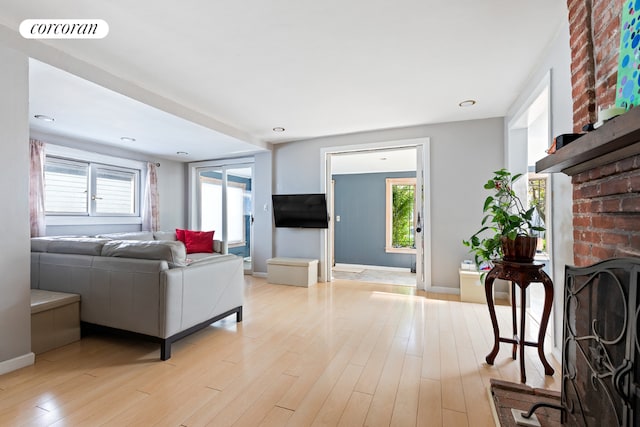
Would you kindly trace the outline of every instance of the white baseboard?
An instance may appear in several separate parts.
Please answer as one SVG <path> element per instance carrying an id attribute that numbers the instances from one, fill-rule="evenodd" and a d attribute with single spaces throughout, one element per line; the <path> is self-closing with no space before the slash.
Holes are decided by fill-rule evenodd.
<path id="1" fill-rule="evenodd" d="M 0 362 L 0 375 L 14 371 L 34 364 L 35 360 L 35 353 L 31 352 L 15 358 Z"/>
<path id="2" fill-rule="evenodd" d="M 267 278 L 267 273 L 261 272 L 254 272 L 253 271 L 252 276 L 262 278 Z"/>
<path id="3" fill-rule="evenodd" d="M 353 269 L 366 269 L 373 270 L 388 271 L 407 272 L 411 272 L 411 268 L 394 267 L 384 266 L 368 265 L 354 264 L 350 264 L 336 263 L 336 267 L 342 268 Z"/>

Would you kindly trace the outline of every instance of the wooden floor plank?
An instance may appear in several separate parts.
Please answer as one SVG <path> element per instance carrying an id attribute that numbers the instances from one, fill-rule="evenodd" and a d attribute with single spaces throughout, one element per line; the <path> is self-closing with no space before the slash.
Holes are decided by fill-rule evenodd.
<path id="1" fill-rule="evenodd" d="M 404 360 L 408 339 L 404 337 L 396 337 L 391 347 L 380 378 L 373 397 L 371 406 L 366 419 L 366 424 L 370 426 L 388 426 L 391 420 Z"/>
<path id="2" fill-rule="evenodd" d="M 393 409 L 390 425 L 400 427 L 416 424 L 418 410 L 420 385 L 421 383 L 420 376 L 422 361 L 420 358 L 407 353 L 404 360 L 403 367 Z"/>
<path id="3" fill-rule="evenodd" d="M 266 419 L 271 411 L 276 407 L 276 403 L 290 388 L 297 378 L 282 373 L 260 397 L 250 404 L 251 405 L 233 425 L 235 427 L 252 427 Z M 293 411 L 287 410 L 287 420 Z"/>
<path id="4" fill-rule="evenodd" d="M 333 426 L 337 425 L 345 409 L 349 398 L 353 391 L 355 384 L 362 372 L 363 367 L 357 365 L 349 364 L 345 369 L 321 408 L 318 412 L 311 426 Z"/>
<path id="5" fill-rule="evenodd" d="M 420 385 L 418 401 L 418 411 L 416 425 L 425 427 L 436 426 L 441 426 L 443 418 L 442 402 L 441 383 L 438 381 L 423 378 L 420 382 Z"/>
<path id="6" fill-rule="evenodd" d="M 372 395 L 354 391 L 351 395 L 342 414 L 338 424 L 339 427 L 350 427 L 364 425 L 365 420 L 372 400 Z"/>

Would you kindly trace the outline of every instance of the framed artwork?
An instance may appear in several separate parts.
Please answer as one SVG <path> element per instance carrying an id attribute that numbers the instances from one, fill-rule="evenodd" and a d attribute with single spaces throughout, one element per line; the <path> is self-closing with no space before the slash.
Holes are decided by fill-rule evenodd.
<path id="1" fill-rule="evenodd" d="M 621 31 L 619 60 L 616 91 L 616 106 L 624 108 L 628 110 L 640 103 L 640 0 L 624 0 L 621 21 Z"/>

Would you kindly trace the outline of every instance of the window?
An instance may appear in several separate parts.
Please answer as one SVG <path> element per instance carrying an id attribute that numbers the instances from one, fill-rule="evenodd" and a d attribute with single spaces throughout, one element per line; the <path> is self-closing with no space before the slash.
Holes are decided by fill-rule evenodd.
<path id="1" fill-rule="evenodd" d="M 45 210 L 47 214 L 88 214 L 88 186 L 89 164 L 61 159 L 46 157 L 44 177 L 45 181 Z"/>
<path id="2" fill-rule="evenodd" d="M 95 201 L 95 211 L 97 215 L 136 215 L 136 193 L 137 175 L 136 171 L 109 168 L 105 167 L 96 167 L 96 189 L 95 193 L 92 197 Z"/>
<path id="3" fill-rule="evenodd" d="M 388 178 L 386 181 L 386 252 L 407 253 L 416 253 L 415 244 L 415 220 L 414 216 L 415 208 L 415 200 L 416 178 Z"/>
<path id="4" fill-rule="evenodd" d="M 63 215 L 88 216 L 138 216 L 139 207 L 140 170 L 56 157 L 52 156 L 46 156 L 45 163 L 45 211 L 48 216 Z"/>
<path id="5" fill-rule="evenodd" d="M 548 174 L 531 174 L 530 172 L 528 182 L 528 206 L 536 208 L 533 217 L 533 224 L 537 226 L 548 227 L 547 222 L 547 188 Z M 539 239 L 538 240 L 537 252 L 547 253 L 547 241 L 545 232 L 536 232 Z"/>
<path id="6" fill-rule="evenodd" d="M 227 183 L 227 214 L 228 222 L 227 226 L 228 242 L 229 247 L 238 246 L 244 246 L 246 243 L 246 234 L 244 220 L 246 184 L 229 181 Z M 222 180 L 203 175 L 210 172 L 204 172 L 200 175 L 201 191 L 201 210 L 200 214 L 202 230 L 222 230 Z"/>

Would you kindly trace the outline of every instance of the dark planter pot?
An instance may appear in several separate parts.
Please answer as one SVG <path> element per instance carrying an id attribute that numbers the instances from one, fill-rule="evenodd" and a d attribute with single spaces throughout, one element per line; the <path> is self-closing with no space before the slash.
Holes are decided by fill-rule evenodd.
<path id="1" fill-rule="evenodd" d="M 538 237 L 524 236 L 518 236 L 513 240 L 503 236 L 501 238 L 501 242 L 503 253 L 503 260 L 514 262 L 523 262 L 528 263 L 533 262 L 536 251 Z"/>

